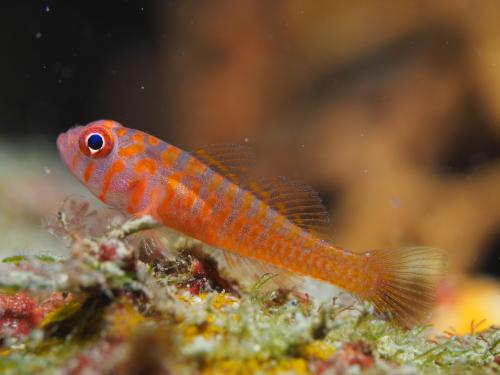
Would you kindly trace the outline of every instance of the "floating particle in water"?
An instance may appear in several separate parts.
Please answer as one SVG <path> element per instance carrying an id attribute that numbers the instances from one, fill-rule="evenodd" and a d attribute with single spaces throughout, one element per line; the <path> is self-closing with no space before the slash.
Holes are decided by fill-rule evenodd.
<path id="1" fill-rule="evenodd" d="M 248 143 L 249 142 L 249 138 L 245 138 L 244 141 L 244 142 Z"/>
<path id="2" fill-rule="evenodd" d="M 139 88 L 142 90 L 146 89 L 145 88 L 145 86 L 143 85 Z"/>
<path id="3" fill-rule="evenodd" d="M 47 166 L 43 166 L 45 167 L 43 168 L 46 175 L 49 175 L 51 173 L 51 169 Z"/>
<path id="4" fill-rule="evenodd" d="M 44 11 L 47 13 L 49 13 L 51 9 L 50 9 L 49 5 L 45 5 L 44 7 Z"/>
<path id="5" fill-rule="evenodd" d="M 37 32 L 35 35 L 36 39 L 40 39 L 42 37 L 42 33 L 41 32 Z"/>

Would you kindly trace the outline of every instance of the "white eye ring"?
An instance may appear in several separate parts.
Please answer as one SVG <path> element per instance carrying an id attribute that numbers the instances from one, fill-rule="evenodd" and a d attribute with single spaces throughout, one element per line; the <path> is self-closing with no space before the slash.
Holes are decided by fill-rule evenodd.
<path id="1" fill-rule="evenodd" d="M 85 144 L 86 144 L 88 149 L 91 154 L 92 155 L 98 152 L 104 148 L 106 144 L 105 138 L 99 133 L 91 133 L 89 134 L 88 134 L 85 140 Z M 102 145 L 99 149 L 95 150 L 91 148 L 88 144 L 89 138 L 93 136 L 96 135 L 100 137 L 102 141 Z"/>

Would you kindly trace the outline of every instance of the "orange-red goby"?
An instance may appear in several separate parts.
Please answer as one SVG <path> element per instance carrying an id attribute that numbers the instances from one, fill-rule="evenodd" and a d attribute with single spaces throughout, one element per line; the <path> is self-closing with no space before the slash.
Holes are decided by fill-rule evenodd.
<path id="1" fill-rule="evenodd" d="M 436 285 L 442 276 L 443 253 L 437 249 L 421 247 L 395 250 L 375 250 L 363 253 L 354 253 L 337 246 L 323 234 L 327 215 L 317 195 L 310 187 L 281 178 L 271 179 L 257 179 L 248 171 L 251 157 L 248 147 L 229 144 L 216 145 L 191 152 L 187 152 L 143 132 L 125 127 L 112 120 L 98 120 L 87 125 L 72 128 L 58 137 L 57 143 L 61 157 L 75 176 L 105 203 L 133 215 L 150 215 L 165 225 L 225 251 L 228 256 L 236 256 L 328 282 L 373 303 L 378 311 L 390 314 L 403 324 L 410 324 L 424 320 L 433 303 Z"/>

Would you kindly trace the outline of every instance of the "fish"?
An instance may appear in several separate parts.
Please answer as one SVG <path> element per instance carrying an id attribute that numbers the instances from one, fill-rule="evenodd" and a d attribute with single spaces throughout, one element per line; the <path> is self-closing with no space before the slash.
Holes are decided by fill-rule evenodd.
<path id="1" fill-rule="evenodd" d="M 380 249 L 358 252 L 350 251 L 335 244 L 329 232 L 327 212 L 318 194 L 308 185 L 283 177 L 270 178 L 258 177 L 254 173 L 255 156 L 249 146 L 229 143 L 212 145 L 188 152 L 144 132 L 126 127 L 113 120 L 97 120 L 83 126 L 76 126 L 58 136 L 57 145 L 61 158 L 76 178 L 104 203 L 130 215 L 138 217 L 149 215 L 164 225 L 222 250 L 230 269 L 246 269 L 250 272 L 306 276 L 331 284 L 372 303 L 376 311 L 407 326 L 423 322 L 428 319 L 435 300 L 436 290 L 444 274 L 445 255 L 442 250 L 430 247 L 411 247 L 392 250 Z"/>

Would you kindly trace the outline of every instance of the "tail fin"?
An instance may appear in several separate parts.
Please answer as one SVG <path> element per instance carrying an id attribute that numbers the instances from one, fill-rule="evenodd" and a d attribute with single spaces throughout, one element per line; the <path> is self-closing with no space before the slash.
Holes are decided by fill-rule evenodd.
<path id="1" fill-rule="evenodd" d="M 374 294 L 369 298 L 375 306 L 377 311 L 383 314 L 388 314 L 402 325 L 409 326 L 423 322 L 428 319 L 430 311 L 434 305 L 436 294 L 436 289 L 443 276 L 444 270 L 444 253 L 441 249 L 422 247 L 413 247 L 394 250 L 377 250 L 370 253 L 370 261 L 380 276 L 377 281 Z"/>

